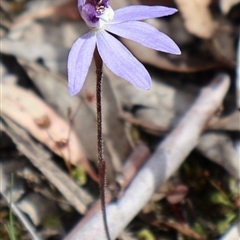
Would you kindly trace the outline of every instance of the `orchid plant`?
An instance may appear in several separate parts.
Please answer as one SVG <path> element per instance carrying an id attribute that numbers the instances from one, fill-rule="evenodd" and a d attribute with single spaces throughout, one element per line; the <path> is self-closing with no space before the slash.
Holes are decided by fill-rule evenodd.
<path id="1" fill-rule="evenodd" d="M 173 54 L 182 54 L 177 45 L 166 35 L 147 23 L 138 21 L 153 18 L 166 16 L 174 14 L 177 10 L 173 8 L 158 6 L 135 5 L 122 8 L 114 11 L 109 4 L 109 0 L 78 0 L 78 8 L 81 16 L 91 31 L 76 40 L 71 49 L 68 58 L 68 83 L 69 91 L 72 96 L 77 94 L 81 90 L 88 73 L 94 55 L 96 65 L 97 83 L 96 87 L 97 105 L 98 150 L 100 195 L 102 206 L 104 225 L 107 239 L 110 240 L 110 236 L 108 231 L 105 207 L 105 195 L 104 190 L 106 183 L 105 177 L 106 173 L 105 161 L 103 155 L 102 122 L 101 103 L 102 69 L 103 63 L 116 75 L 126 80 L 136 87 L 146 90 L 150 88 L 151 84 L 151 77 L 145 68 L 131 53 L 122 43 L 115 38 L 112 34 L 131 40 L 135 41 L 145 46 L 155 50 Z"/>

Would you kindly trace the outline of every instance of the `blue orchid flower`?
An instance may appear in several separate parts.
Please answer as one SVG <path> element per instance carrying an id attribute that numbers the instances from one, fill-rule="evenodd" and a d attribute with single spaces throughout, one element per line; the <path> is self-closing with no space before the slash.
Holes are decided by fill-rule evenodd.
<path id="1" fill-rule="evenodd" d="M 146 90 L 150 88 L 151 84 L 151 77 L 145 68 L 132 54 L 123 44 L 110 34 L 111 33 L 127 39 L 135 41 L 149 48 L 168 53 L 175 54 L 181 54 L 179 47 L 166 35 L 147 23 L 138 21 L 152 18 L 161 17 L 173 14 L 178 10 L 173 8 L 158 6 L 134 5 L 118 9 L 114 11 L 109 4 L 109 0 L 78 0 L 78 8 L 81 16 L 90 29 L 90 31 L 75 41 L 71 49 L 68 58 L 68 81 L 69 91 L 71 95 L 75 95 L 81 90 L 88 73 L 92 60 L 94 51 L 96 47 L 105 65 L 116 75 L 126 80 L 136 87 Z"/>

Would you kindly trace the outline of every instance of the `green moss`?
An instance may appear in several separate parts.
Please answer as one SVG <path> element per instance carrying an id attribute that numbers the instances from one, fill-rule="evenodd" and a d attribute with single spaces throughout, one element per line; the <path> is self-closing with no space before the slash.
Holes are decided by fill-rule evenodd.
<path id="1" fill-rule="evenodd" d="M 203 227 L 198 223 L 194 223 L 193 229 L 199 234 L 204 236 L 206 233 Z"/>
<path id="2" fill-rule="evenodd" d="M 82 185 L 86 184 L 87 180 L 87 176 L 84 168 L 80 166 L 77 167 L 73 169 L 71 174 L 72 176 L 78 184 Z"/>
<path id="3" fill-rule="evenodd" d="M 221 192 L 213 192 L 210 196 L 210 201 L 215 204 L 218 204 L 230 207 L 233 207 L 233 204 L 227 196 Z"/>
<path id="4" fill-rule="evenodd" d="M 43 225 L 48 228 L 54 229 L 58 229 L 61 225 L 61 223 L 58 217 L 56 216 L 52 216 L 50 217 L 49 217 L 45 220 Z"/>
<path id="5" fill-rule="evenodd" d="M 151 231 L 148 229 L 142 229 L 138 234 L 138 240 L 155 240 L 155 238 Z"/>

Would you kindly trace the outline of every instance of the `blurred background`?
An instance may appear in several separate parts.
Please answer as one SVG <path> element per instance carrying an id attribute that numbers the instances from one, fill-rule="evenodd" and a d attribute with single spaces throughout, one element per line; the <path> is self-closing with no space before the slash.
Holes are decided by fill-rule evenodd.
<path id="1" fill-rule="evenodd" d="M 111 0 L 110 5 L 115 9 L 134 4 L 159 5 L 177 8 L 178 12 L 171 16 L 145 21 L 172 38 L 181 49 L 182 54 L 177 56 L 154 51 L 126 39 L 118 38 L 146 67 L 152 78 L 152 88 L 148 91 L 139 90 L 104 68 L 103 101 L 103 132 L 108 185 L 114 186 L 111 192 L 113 198 L 117 198 L 119 190 L 115 181 L 121 179 L 122 167 L 133 151 L 137 152 L 142 164 L 133 167 L 138 170 L 161 142 L 172 131 L 194 102 L 202 88 L 209 84 L 218 73 L 225 73 L 230 77 L 231 85 L 220 107 L 209 120 L 197 144 L 175 174 L 162 186 L 121 234 L 118 239 L 160 240 L 191 239 L 233 239 L 224 234 L 232 229 L 239 232 L 239 217 L 240 197 L 239 193 L 240 151 L 240 52 L 239 48 L 240 16 L 240 0 L 121 0 Z M 97 166 L 95 95 L 95 69 L 92 65 L 82 90 L 77 96 L 71 97 L 67 87 L 67 71 L 66 64 L 69 51 L 74 41 L 89 30 L 77 11 L 77 0 L 1 0 L 0 10 L 1 56 L 1 147 L 0 170 L 1 191 L 0 206 L 0 239 L 63 239 L 71 230 L 87 213 L 90 208 L 99 198 Z"/>

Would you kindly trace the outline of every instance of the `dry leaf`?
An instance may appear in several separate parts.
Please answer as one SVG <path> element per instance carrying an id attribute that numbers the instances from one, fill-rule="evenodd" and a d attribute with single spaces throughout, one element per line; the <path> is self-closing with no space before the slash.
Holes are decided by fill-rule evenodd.
<path id="1" fill-rule="evenodd" d="M 235 5 L 240 3 L 240 0 L 220 0 L 220 6 L 221 10 L 224 14 L 228 14 L 228 13 Z"/>
<path id="2" fill-rule="evenodd" d="M 18 86 L 8 84 L 4 84 L 2 94 L 2 113 L 6 115 L 12 119 L 22 127 L 26 129 L 30 133 L 37 139 L 49 148 L 55 153 L 62 157 L 67 161 L 70 161 L 72 164 L 77 165 L 82 164 L 88 173 L 96 180 L 98 179 L 88 162 L 85 152 L 78 138 L 69 125 L 38 97 L 33 92 L 24 89 Z"/>
<path id="3" fill-rule="evenodd" d="M 208 39 L 212 37 L 214 33 L 216 28 L 216 24 L 213 20 L 209 9 L 209 5 L 211 2 L 211 0 L 175 0 L 176 3 L 184 19 L 186 28 L 187 28 L 189 32 L 201 38 L 203 38 Z"/>
<path id="4" fill-rule="evenodd" d="M 20 63 L 25 69 L 36 87 L 38 88 L 47 103 L 55 108 L 62 117 L 68 120 L 68 109 L 71 109 L 73 118 L 73 128 L 75 132 L 80 138 L 86 152 L 88 158 L 97 162 L 96 129 L 95 81 L 95 74 L 93 65 L 91 68 L 82 90 L 78 96 L 71 97 L 68 91 L 67 85 L 67 81 L 58 74 L 54 74 L 36 63 L 31 63 L 18 59 Z M 130 151 L 130 145 L 126 136 L 124 128 L 124 124 L 119 118 L 119 114 L 117 104 L 109 82 L 112 82 L 112 79 L 108 80 L 104 78 L 103 83 L 103 128 L 105 151 L 105 157 L 107 164 L 107 172 L 109 180 L 113 178 L 114 172 L 119 171 L 120 160 L 126 158 Z"/>
<path id="5" fill-rule="evenodd" d="M 17 31 L 27 27 L 35 20 L 38 19 L 42 19 L 50 17 L 55 17 L 70 19 L 72 20 L 81 19 L 77 8 L 77 4 L 75 0 L 54 0 L 48 1 L 37 0 L 30 2 L 27 6 L 25 11 L 20 15 L 16 18 L 15 18 L 13 24 L 12 22 L 11 30 L 13 31 Z"/>
<path id="6" fill-rule="evenodd" d="M 87 28 L 85 24 L 80 25 L 78 22 L 72 22 L 62 21 L 58 22 L 49 20 L 38 22 L 34 21 L 25 28 L 17 31 L 10 31 L 8 35 L 5 38 L 1 39 L 2 47 L 1 49 L 4 54 L 13 55 L 24 59 L 28 61 L 36 61 L 40 60 L 46 67 L 54 72 L 66 73 L 66 61 L 69 50 L 72 44 L 78 37 L 86 32 Z M 51 33 L 49 36 L 49 31 Z"/>
<path id="7" fill-rule="evenodd" d="M 194 100 L 195 95 L 198 93 L 196 86 L 184 84 L 182 86 L 179 84 L 174 86 L 174 79 L 172 82 L 169 76 L 167 80 L 157 75 L 152 74 L 152 88 L 148 91 L 144 91 L 131 85 L 127 82 L 116 76 L 106 68 L 104 72 L 109 78 L 121 105 L 124 110 L 122 117 L 126 120 L 144 128 L 146 130 L 154 134 L 165 133 L 171 129 L 178 122 L 182 115 L 189 107 Z"/>
<path id="8" fill-rule="evenodd" d="M 188 192 L 188 188 L 187 186 L 182 184 L 177 186 L 169 193 L 168 194 L 166 198 L 168 202 L 172 204 L 176 204 L 180 202 L 184 199 Z"/>
<path id="9" fill-rule="evenodd" d="M 236 111 L 231 114 L 227 116 L 220 118 L 216 118 L 212 119 L 209 125 L 209 129 L 223 130 L 230 131 L 240 131 L 240 112 L 238 111 Z"/>
<path id="10" fill-rule="evenodd" d="M 197 149 L 205 156 L 216 163 L 220 165 L 224 168 L 233 176 L 237 179 L 239 180 L 240 176 L 239 175 L 239 152 L 234 145 L 233 141 L 227 134 L 223 133 L 214 133 L 209 132 L 211 133 L 206 133 L 202 135 L 198 144 Z"/>

